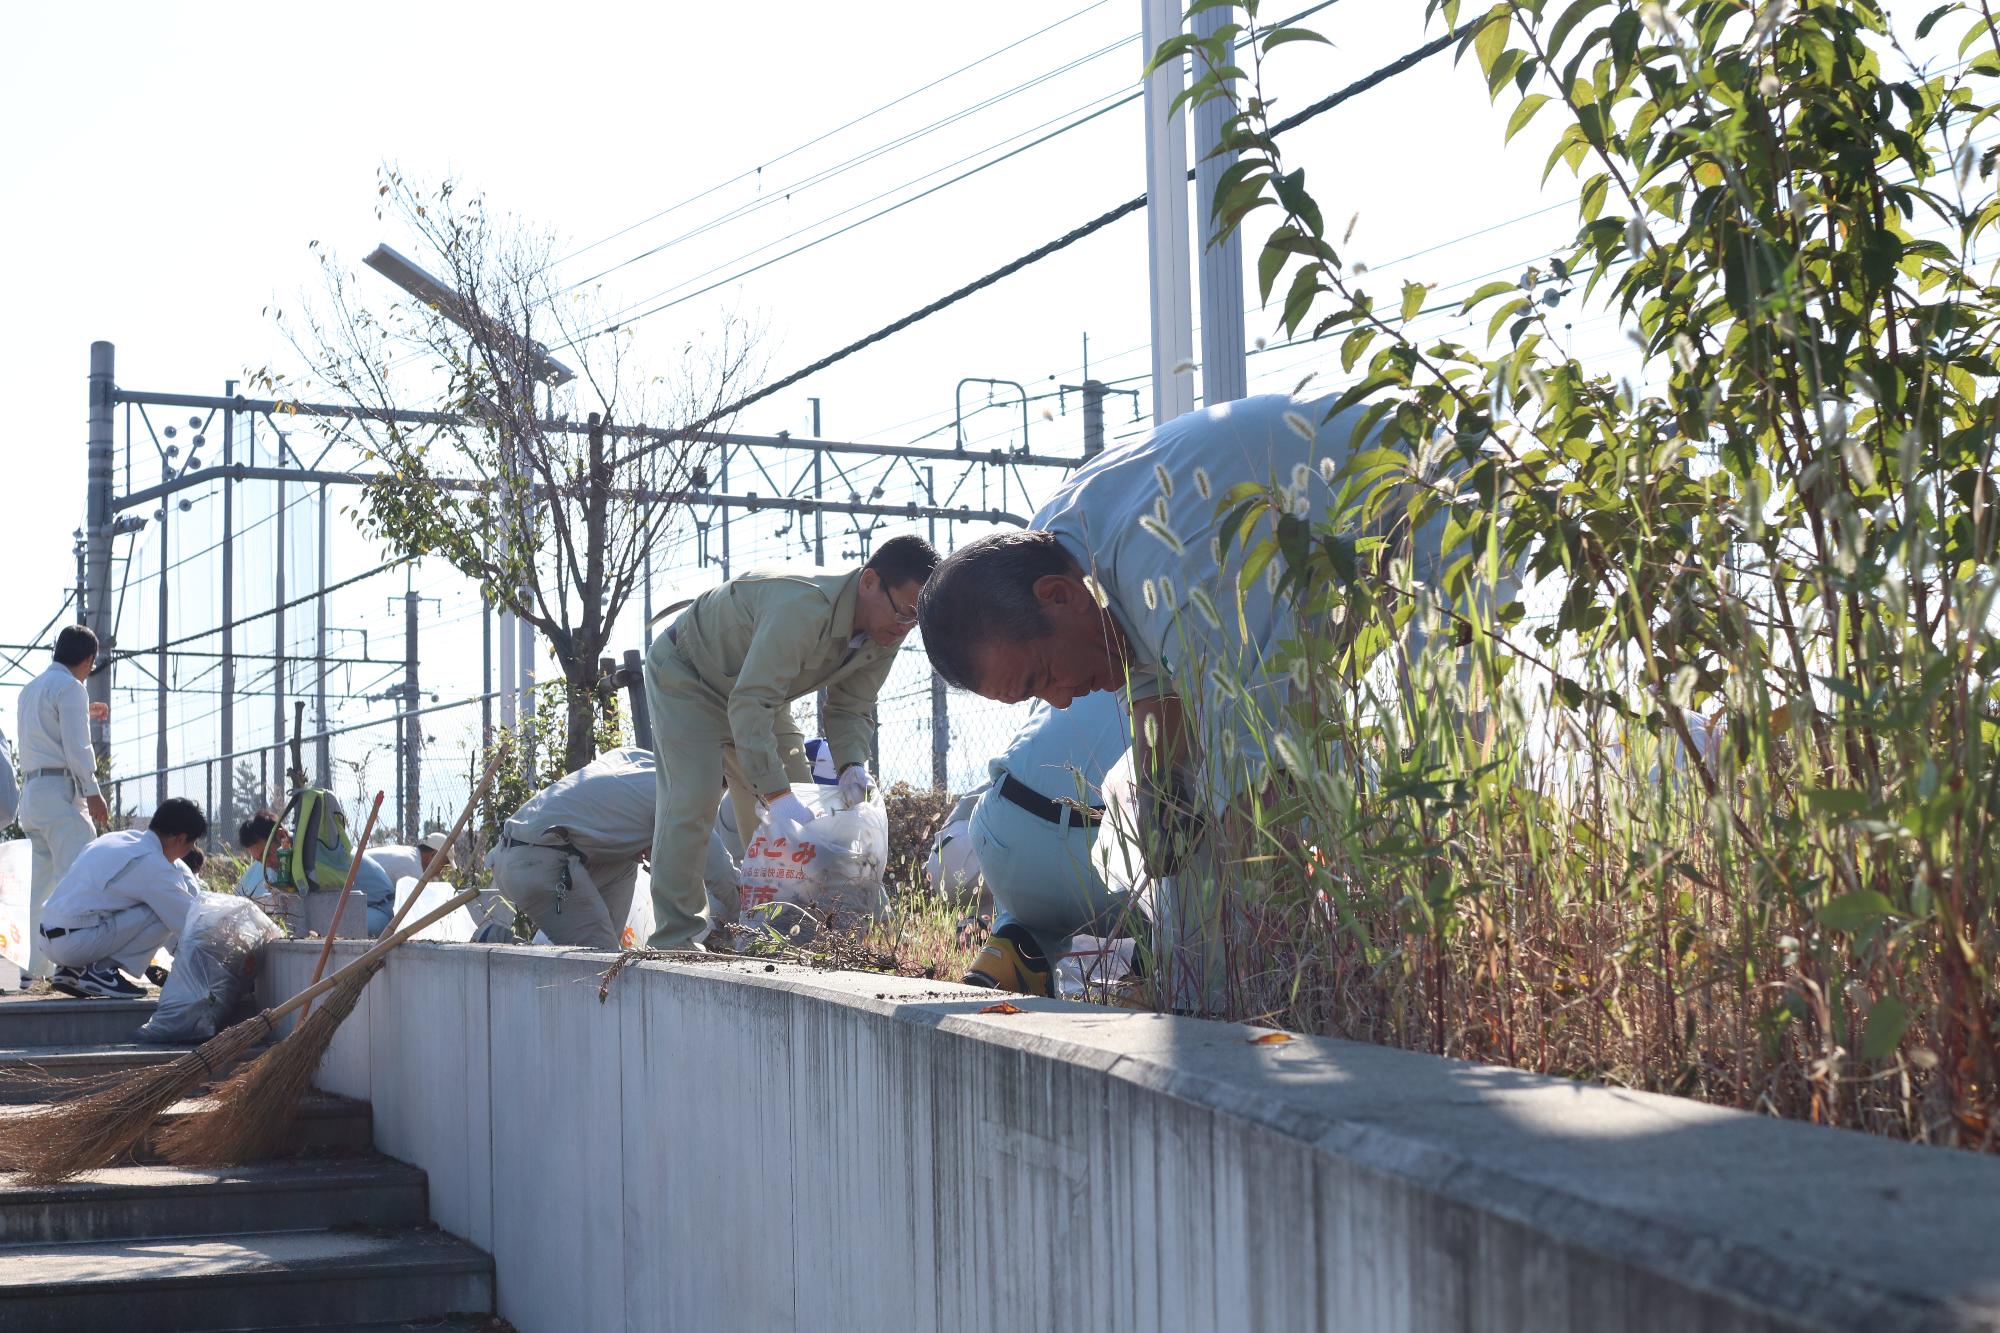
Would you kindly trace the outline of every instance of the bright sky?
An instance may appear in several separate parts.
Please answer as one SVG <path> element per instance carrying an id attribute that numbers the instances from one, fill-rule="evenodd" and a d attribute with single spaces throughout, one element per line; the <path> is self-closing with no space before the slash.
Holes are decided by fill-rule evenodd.
<path id="1" fill-rule="evenodd" d="M 866 11 L 776 0 L 751 25 L 715 6 L 383 4 L 357 0 L 334 9 L 246 4 L 38 6 L 14 12 L 0 60 L 1 245 L 11 258 L 0 355 L 16 405 L 2 531 L 14 566 L 0 605 L 0 644 L 24 645 L 55 615 L 74 576 L 71 534 L 84 515 L 85 378 L 92 339 L 114 341 L 121 388 L 215 394 L 252 367 L 299 368 L 266 308 L 293 305 L 318 282 L 311 241 L 354 263 L 378 241 L 413 248 L 374 219 L 376 169 L 387 160 L 419 179 L 448 176 L 563 238 L 565 282 L 665 246 L 601 280 L 614 307 L 723 284 L 637 326 L 637 354 L 664 356 L 730 306 L 761 322 L 774 377 L 820 356 L 1144 190 L 1143 131 L 1137 102 L 738 282 L 741 270 L 984 162 L 1135 88 L 1140 65 L 1138 0 L 1032 0 L 979 10 L 895 1 Z M 1567 234 L 1572 185 L 1561 172 L 1541 194 L 1542 127 L 1507 148 L 1477 72 L 1441 57 L 1286 137 L 1329 215 L 1360 214 L 1349 253 L 1375 266 L 1384 298 L 1407 276 L 1459 288 L 1517 273 Z M 806 432 L 815 395 L 829 439 L 948 443 L 955 383 L 968 375 L 1020 380 L 1034 395 L 1080 379 L 1084 335 L 1095 376 L 1148 389 L 1145 219 L 1140 214 L 747 412 L 740 430 Z M 1312 19 L 1337 45 L 1286 47 L 1271 74 L 1280 115 L 1304 105 L 1426 40 L 1418 0 L 1343 0 Z M 451 571 L 425 566 L 424 688 L 450 700 L 480 688 L 477 602 Z M 369 633 L 368 656 L 401 658 L 401 579 L 379 578 L 336 598 L 333 622 Z M 175 759 L 213 752 L 214 675 L 177 663 L 172 735 Z M 120 639 L 127 648 L 153 644 L 157 524 L 117 549 L 132 554 Z M 173 571 L 173 634 L 215 624 L 217 567 L 211 554 Z M 114 699 L 119 771 L 152 767 L 152 698 L 122 691 Z M 272 523 L 245 536 L 239 615 L 271 605 Z M 1329 352 L 1297 348 L 1251 357 L 1252 392 L 1288 388 Z M 213 496 L 172 517 L 171 560 L 213 543 L 221 515 Z M 799 556 L 762 517 L 737 528 L 735 564 Z M 269 736 L 271 701 L 247 665 L 238 743 Z M 361 572 L 380 558 L 336 515 L 332 577 Z M 1031 426 L 1036 451 L 1075 453 L 1081 421 L 1071 412 Z M 683 545 L 661 555 L 658 605 L 699 581 Z M 291 595 L 312 552 L 310 504 L 291 510 Z M 0 726 L 12 732 L 14 690 L 48 659 L 40 650 L 0 677 Z M 245 525 L 272 514 L 273 486 L 238 488 Z M 928 745 L 884 758 L 892 775 L 928 777 Z M 378 691 L 393 680 L 358 667 L 336 680 L 340 693 Z M 944 75 L 953 76 L 801 151 L 791 151 Z M 335 721 L 388 715 L 392 704 L 348 700 Z M 977 418 L 974 434 L 1010 443 L 1005 412 Z M 1579 341 L 1617 347 L 1616 327 L 1578 328 Z M 1134 429 L 1130 407 L 1113 399 L 1113 435 Z M 304 611 L 290 625 L 291 651 L 311 643 Z M 962 748 L 1005 739 L 1005 716 Z M 268 620 L 238 646 L 269 652 Z M 686 231 L 747 208 L 725 226 L 676 242 Z M 1273 333 L 1273 314 L 1252 313 L 1250 336 Z M 391 760 L 378 753 L 370 782 L 385 781 Z M 151 683 L 122 665 L 120 687 Z M 389 294 L 365 269 L 360 290 Z M 457 722 L 432 731 L 458 745 Z"/>

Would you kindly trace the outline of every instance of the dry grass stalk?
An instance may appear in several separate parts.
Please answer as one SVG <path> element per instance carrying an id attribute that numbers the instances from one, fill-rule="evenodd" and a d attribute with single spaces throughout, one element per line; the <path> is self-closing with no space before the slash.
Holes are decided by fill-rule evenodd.
<path id="1" fill-rule="evenodd" d="M 288 1037 L 214 1089 L 205 1109 L 169 1125 L 157 1137 L 158 1152 L 172 1162 L 189 1165 L 219 1165 L 261 1160 L 275 1155 L 339 1026 L 351 1013 L 365 987 L 385 964 L 380 959 L 354 972 L 328 993 L 324 1003 L 313 1009 Z"/>
<path id="2" fill-rule="evenodd" d="M 201 1086 L 222 1075 L 273 1030 L 269 1015 L 260 1015 L 229 1028 L 179 1059 L 124 1077 L 82 1097 L 52 1103 L 30 1113 L 0 1121 L 0 1166 L 17 1173 L 28 1184 L 47 1185 L 122 1160 L 143 1140 L 159 1115 Z"/>

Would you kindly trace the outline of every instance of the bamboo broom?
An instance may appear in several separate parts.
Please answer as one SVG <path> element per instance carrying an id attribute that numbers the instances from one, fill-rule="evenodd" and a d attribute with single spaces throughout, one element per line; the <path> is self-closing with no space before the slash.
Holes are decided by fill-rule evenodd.
<path id="1" fill-rule="evenodd" d="M 223 1076 L 260 1041 L 276 1035 L 278 1022 L 329 991 L 343 990 L 323 1007 L 315 1022 L 305 1023 L 257 1062 L 293 1083 L 292 1065 L 302 1065 L 304 1073 L 295 1077 L 294 1102 L 309 1081 L 334 1033 L 388 952 L 424 928 L 478 897 L 475 887 L 458 895 L 406 928 L 391 931 L 357 959 L 275 1007 L 236 1024 L 177 1060 L 149 1068 L 73 1100 L 49 1104 L 25 1115 L 0 1120 L 0 1168 L 18 1172 L 27 1184 L 51 1184 L 119 1160 L 144 1138 L 160 1114 L 204 1084 Z M 500 756 L 494 756 L 453 832 L 454 840 L 497 773 Z M 220 1105 L 191 1119 L 204 1120 L 229 1108 Z M 272 1058 L 289 1048 L 287 1055 L 275 1063 Z"/>
<path id="2" fill-rule="evenodd" d="M 157 1148 L 166 1159 L 183 1164 L 230 1164 L 263 1159 L 275 1154 L 338 1028 L 350 1014 L 366 986 L 383 965 L 388 948 L 378 945 L 331 977 L 302 991 L 305 1008 L 320 989 L 332 991 L 323 1006 L 306 1016 L 286 1038 L 212 1090 L 206 1108 L 176 1122 L 157 1135 Z M 477 897 L 477 887 L 462 892 L 406 930 L 401 927 L 424 889 L 442 868 L 445 858 L 436 855 L 423 872 L 387 930 L 384 941 L 405 939 Z M 447 838 L 446 846 L 453 846 L 497 774 L 501 758 L 496 753 Z"/>

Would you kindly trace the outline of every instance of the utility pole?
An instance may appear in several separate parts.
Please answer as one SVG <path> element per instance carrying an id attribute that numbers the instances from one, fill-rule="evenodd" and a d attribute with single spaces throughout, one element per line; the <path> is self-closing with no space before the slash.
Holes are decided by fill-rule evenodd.
<path id="1" fill-rule="evenodd" d="M 1201 338 L 1202 399 L 1205 406 L 1241 399 L 1248 392 L 1244 345 L 1242 263 L 1240 234 L 1234 230 L 1221 244 L 1211 243 L 1215 194 L 1222 176 L 1236 162 L 1236 152 L 1215 153 L 1234 102 L 1213 98 L 1194 109 L 1196 169 L 1196 234 L 1200 238 L 1199 283 Z M 1191 21 L 1194 34 L 1209 37 L 1236 19 L 1235 5 L 1222 5 L 1196 13 Z"/>
<path id="2" fill-rule="evenodd" d="M 234 706 L 236 690 L 236 666 L 233 641 L 234 619 L 234 482 L 227 471 L 234 463 L 234 412 L 225 410 L 223 417 L 223 460 L 225 469 L 221 490 L 222 515 L 220 608 L 221 628 L 220 696 L 219 703 L 220 753 L 228 755 L 235 752 Z M 234 790 L 231 772 L 224 772 L 222 783 L 218 825 L 225 830 L 235 829 Z M 234 397 L 236 381 L 226 381 L 225 397 Z"/>
<path id="3" fill-rule="evenodd" d="M 1078 392 L 1082 398 L 1083 434 L 1083 454 L 1087 459 L 1102 452 L 1106 445 L 1105 417 L 1104 408 L 1105 400 L 1114 393 L 1132 396 L 1136 421 L 1139 392 L 1132 389 L 1112 389 L 1102 382 L 1090 377 L 1086 366 L 1085 376 L 1082 385 L 1060 385 L 1060 392 L 1066 405 L 1068 392 Z"/>
<path id="4" fill-rule="evenodd" d="M 815 564 L 822 569 L 825 565 L 824 513 L 816 509 L 814 516 Z M 815 450 L 812 457 L 813 489 L 814 500 L 823 499 L 823 451 Z M 821 399 L 815 396 L 809 399 L 812 406 L 812 434 L 815 441 L 822 439 L 821 426 Z"/>
<path id="5" fill-rule="evenodd" d="M 720 529 L 722 580 L 726 583 L 731 576 L 730 557 L 730 542 L 728 513 L 724 509 L 716 521 Z M 719 466 L 720 488 L 723 493 L 729 493 L 729 446 L 725 443 L 721 448 Z"/>
<path id="6" fill-rule="evenodd" d="M 175 504 L 171 498 L 163 497 L 159 514 L 160 530 L 158 585 L 156 589 L 158 644 L 156 667 L 156 770 L 156 805 L 168 799 L 168 777 L 165 771 L 169 761 L 168 744 L 168 676 L 170 529 L 170 516 Z M 163 483 L 171 477 L 171 460 L 163 450 L 161 454 L 161 474 Z M 170 426 L 164 433 L 170 438 L 175 433 Z"/>
<path id="7" fill-rule="evenodd" d="M 275 536 L 276 552 L 274 575 L 274 641 L 272 671 L 274 776 L 287 772 L 285 743 L 286 739 L 285 705 L 287 690 L 286 655 L 288 644 L 284 609 L 287 595 L 287 539 L 285 482 L 279 479 L 276 484 Z M 286 446 L 283 431 L 273 431 L 278 443 L 274 452 L 278 466 L 283 467 Z"/>
<path id="8" fill-rule="evenodd" d="M 88 388 L 86 540 L 87 624 L 98 637 L 103 661 L 87 682 L 90 702 L 106 706 L 96 712 L 109 714 L 113 667 L 110 580 L 113 504 L 115 348 L 109 341 L 91 343 Z M 110 728 L 108 717 L 91 721 L 93 747 L 100 762 L 110 754 Z"/>
<path id="9" fill-rule="evenodd" d="M 1174 100 L 1186 86 L 1183 64 L 1179 58 L 1163 63 L 1145 82 L 1143 104 L 1145 126 L 1150 300 L 1152 316 L 1152 379 L 1155 424 L 1163 424 L 1193 409 L 1193 361 L 1185 118 Z M 1142 46 L 1147 56 L 1180 30 L 1180 0 L 1142 0 Z"/>
<path id="10" fill-rule="evenodd" d="M 416 712 L 420 706 L 418 646 L 420 596 L 411 590 L 405 593 L 405 633 L 406 669 L 403 689 L 405 712 L 403 727 L 403 787 L 401 816 L 404 828 L 404 842 L 414 843 L 421 834 L 420 819 L 420 759 L 422 723 Z"/>
<path id="11" fill-rule="evenodd" d="M 318 505 L 318 556 L 317 569 L 315 706 L 317 738 L 315 744 L 315 783 L 324 789 L 331 789 L 331 741 L 328 735 L 330 721 L 327 709 L 327 594 L 329 562 L 328 484 L 322 483 L 319 488 Z"/>

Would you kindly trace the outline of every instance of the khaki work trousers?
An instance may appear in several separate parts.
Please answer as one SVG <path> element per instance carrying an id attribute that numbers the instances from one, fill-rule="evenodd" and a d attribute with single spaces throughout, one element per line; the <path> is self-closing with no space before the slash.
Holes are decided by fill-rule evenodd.
<path id="1" fill-rule="evenodd" d="M 637 872 L 637 859 L 596 860 L 558 848 L 515 844 L 495 850 L 485 861 L 493 871 L 493 889 L 532 920 L 555 945 L 617 951 L 630 913 Z M 567 863 L 571 880 L 566 893 L 561 892 L 561 872 Z"/>
<path id="2" fill-rule="evenodd" d="M 725 780 L 738 829 L 756 829 L 760 821 L 759 796 L 743 778 L 727 716 L 727 701 L 701 681 L 677 649 L 649 662 L 644 679 L 657 766 L 658 790 L 651 873 L 655 928 L 648 945 L 658 950 L 686 949 L 707 932 L 712 924 L 704 875 L 709 842 Z M 788 777 L 794 782 L 812 781 L 802 738 L 795 727 L 778 732 L 779 747 Z"/>

